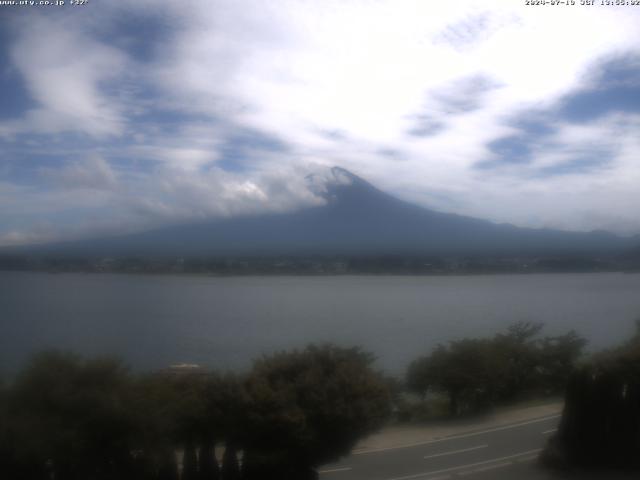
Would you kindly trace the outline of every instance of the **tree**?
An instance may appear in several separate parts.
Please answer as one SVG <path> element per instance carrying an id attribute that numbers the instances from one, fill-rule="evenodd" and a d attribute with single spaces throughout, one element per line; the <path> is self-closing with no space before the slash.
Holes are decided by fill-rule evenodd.
<path id="1" fill-rule="evenodd" d="M 433 378 L 431 365 L 431 360 L 430 356 L 422 356 L 410 363 L 405 376 L 405 383 L 408 390 L 420 396 L 424 400 L 430 387 L 432 387 L 435 379 Z"/>
<path id="2" fill-rule="evenodd" d="M 198 461 L 199 480 L 219 480 L 220 476 L 220 472 L 219 465 L 215 456 L 213 440 L 203 439 L 203 441 L 199 451 Z"/>
<path id="3" fill-rule="evenodd" d="M 565 405 L 557 434 L 551 438 L 543 454 L 543 460 L 550 465 L 635 469 L 640 471 L 640 377 L 640 353 L 633 348 L 629 349 L 630 344 L 598 357 L 572 372 L 565 396 Z"/>
<path id="4" fill-rule="evenodd" d="M 473 339 L 464 339 L 457 341 L 451 342 L 448 347 L 438 346 L 430 357 L 429 376 L 433 389 L 443 391 L 448 395 L 450 412 L 452 416 L 479 410 L 487 406 L 491 399 L 495 388 L 494 378 L 496 367 L 492 362 L 489 342 L 485 340 Z"/>
<path id="5" fill-rule="evenodd" d="M 228 441 L 225 446 L 222 465 L 221 474 L 222 480 L 239 480 L 241 477 L 240 469 L 238 461 L 238 454 L 237 449 L 234 443 L 230 441 Z"/>
<path id="6" fill-rule="evenodd" d="M 477 411 L 499 402 L 508 402 L 524 395 L 542 393 L 546 394 L 557 393 L 564 388 L 571 370 L 582 354 L 586 341 L 573 331 L 563 335 L 553 337 L 537 338 L 543 325 L 527 322 L 520 322 L 510 326 L 505 333 L 500 333 L 489 339 L 464 339 L 437 346 L 430 354 L 419 358 L 409 365 L 406 375 L 407 388 L 423 397 L 430 391 L 442 392 L 448 395 L 451 415 Z"/>
<path id="7" fill-rule="evenodd" d="M 413 391 L 420 394 L 424 397 L 428 391 L 441 392 L 446 394 L 449 400 L 449 410 L 451 417 L 465 412 L 477 410 L 483 406 L 493 391 L 494 382 L 492 377 L 496 368 L 492 365 L 488 341 L 473 339 L 465 339 L 452 342 L 448 346 L 438 345 L 430 355 L 420 358 L 410 365 L 407 374 L 408 387 Z"/>
<path id="8" fill-rule="evenodd" d="M 216 480 L 219 475 L 219 468 L 213 453 L 216 435 L 220 435 L 220 410 L 214 406 L 211 398 L 221 381 L 221 377 L 215 373 L 198 370 L 194 372 L 180 372 L 166 371 L 142 376 L 137 383 L 137 398 L 136 415 L 140 422 L 139 435 L 141 448 L 148 453 L 155 465 L 152 470 L 162 469 L 162 476 L 177 476 L 177 466 L 174 459 L 176 450 L 183 450 L 183 459 L 182 480 Z"/>
<path id="9" fill-rule="evenodd" d="M 13 449 L 18 465 L 40 472 L 48 469 L 58 479 L 130 479 L 132 465 L 130 457 L 133 420 L 127 407 L 127 394 L 129 383 L 128 371 L 118 361 L 106 359 L 85 360 L 75 355 L 53 351 L 36 355 L 17 379 L 9 395 L 7 409 L 11 422 Z M 12 478 L 25 477 L 23 470 Z"/>
<path id="10" fill-rule="evenodd" d="M 496 357 L 495 362 L 496 370 L 495 375 L 497 383 L 496 388 L 496 400 L 503 401 L 512 401 L 528 390 L 535 388 L 537 372 L 541 360 L 538 340 L 536 338 L 542 329 L 544 324 L 526 322 L 518 322 L 509 326 L 506 333 L 499 333 L 493 338 L 491 348 Z"/>
<path id="11" fill-rule="evenodd" d="M 372 370 L 373 357 L 357 348 L 341 348 L 329 345 L 317 346 L 312 345 L 303 350 L 277 354 L 257 360 L 246 382 L 246 387 L 249 403 L 243 441 L 248 472 L 261 471 L 261 478 L 316 478 L 315 468 L 349 453 L 357 440 L 381 426 L 390 411 L 389 396 L 383 377 Z"/>
<path id="12" fill-rule="evenodd" d="M 8 408 L 8 392 L 3 380 L 0 377 L 0 471 L 6 474 L 16 474 L 16 465 L 14 465 L 15 461 L 11 445 L 14 443 L 11 439 L 9 423 L 10 423 Z"/>
<path id="13" fill-rule="evenodd" d="M 209 376 L 204 393 L 205 407 L 205 415 L 203 421 L 205 429 L 202 433 L 203 437 L 200 452 L 200 474 L 202 480 L 216 480 L 221 477 L 230 480 L 234 480 L 240 476 L 239 468 L 235 446 L 239 440 L 244 418 L 248 409 L 246 395 L 240 378 L 234 375 L 228 374 L 224 376 Z M 222 471 L 213 454 L 213 448 L 219 440 L 225 443 L 225 452 L 223 460 Z"/>
<path id="14" fill-rule="evenodd" d="M 587 343 L 585 339 L 581 337 L 574 331 L 567 332 L 567 334 L 553 337 L 546 337 L 540 341 L 539 368 L 538 373 L 540 377 L 540 383 L 547 393 L 561 393 L 565 390 L 569 376 L 570 376 L 577 362 L 580 358 Z"/>

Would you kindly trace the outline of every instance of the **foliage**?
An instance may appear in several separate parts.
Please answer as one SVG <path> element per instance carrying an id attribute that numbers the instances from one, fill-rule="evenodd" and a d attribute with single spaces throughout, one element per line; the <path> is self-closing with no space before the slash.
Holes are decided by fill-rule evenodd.
<path id="1" fill-rule="evenodd" d="M 537 392 L 547 394 L 553 394 L 561 392 L 573 366 L 581 355 L 586 342 L 573 331 L 561 336 L 537 338 L 543 325 L 526 322 L 520 322 L 510 326 L 505 333 L 500 333 L 489 339 L 466 339 L 453 341 L 446 345 L 438 345 L 430 354 L 417 359 L 408 366 L 406 377 L 407 388 L 423 397 L 429 392 L 444 392 L 449 398 L 450 414 L 455 415 L 482 410 L 498 402 L 511 401 L 528 393 Z"/>
<path id="2" fill-rule="evenodd" d="M 331 346 L 310 346 L 304 350 L 277 354 L 257 361 L 245 384 L 250 401 L 246 434 L 244 441 L 249 461 L 253 464 L 271 462 L 271 469 L 291 469 L 278 471 L 282 475 L 306 475 L 308 469 L 336 459 L 348 453 L 358 439 L 379 427 L 389 414 L 389 395 L 384 378 L 371 370 L 372 356 L 355 348 L 348 349 Z"/>
<path id="3" fill-rule="evenodd" d="M 566 387 L 568 379 L 576 364 L 576 360 L 580 358 L 587 342 L 574 331 L 571 331 L 566 334 L 554 337 L 546 337 L 540 341 L 540 361 L 538 374 L 542 385 L 548 392 L 555 393 L 563 392 Z"/>
<path id="4" fill-rule="evenodd" d="M 399 384 L 372 370 L 373 356 L 359 349 L 312 345 L 304 349 L 278 353 L 257 360 L 248 375 L 241 377 L 197 369 L 184 371 L 176 369 L 135 376 L 117 360 L 105 358 L 86 359 L 70 353 L 52 351 L 38 354 L 11 383 L 0 384 L 0 470 L 13 480 L 134 480 L 178 480 L 177 452 L 183 452 L 182 480 L 314 479 L 317 467 L 347 454 L 359 439 L 381 426 L 390 413 L 391 402 L 401 400 Z M 488 339 L 462 339 L 438 346 L 428 355 L 414 361 L 407 371 L 407 385 L 422 395 L 438 392 L 446 396 L 452 415 L 478 410 L 535 389 L 547 392 L 559 391 L 586 342 L 572 332 L 562 336 L 538 338 L 542 326 L 523 323 L 514 325 L 505 332 Z M 640 343 L 639 334 L 615 360 L 626 375 L 637 375 Z M 222 464 L 214 456 L 215 447 L 225 446 Z"/>
<path id="5" fill-rule="evenodd" d="M 134 376 L 118 361 L 107 359 L 85 359 L 70 353 L 46 352 L 34 357 L 24 371 L 6 388 L 0 383 L 0 470 L 13 480 L 43 480 L 53 478 L 60 480 L 205 480 L 253 478 L 265 479 L 275 472 L 281 472 L 287 478 L 315 477 L 314 466 L 347 453 L 358 438 L 378 426 L 388 412 L 388 396 L 384 380 L 370 368 L 372 357 L 358 350 L 325 346 L 276 355 L 257 361 L 249 377 L 225 376 L 199 369 L 192 371 L 171 370 Z M 222 465 L 218 464 L 214 454 L 216 444 L 225 446 Z M 240 468 L 238 458 L 241 450 L 245 451 L 244 474 Z M 182 452 L 182 475 L 178 475 L 177 452 Z"/>
<path id="6" fill-rule="evenodd" d="M 130 444 L 134 423 L 127 406 L 128 372 L 118 361 L 106 359 L 83 360 L 74 355 L 55 352 L 45 352 L 35 357 L 27 368 L 17 379 L 7 399 L 8 434 L 13 445 L 21 448 L 14 448 L 7 469 L 14 472 L 14 478 L 21 478 L 26 465 L 34 478 L 40 478 L 46 470 L 53 472 L 57 478 L 72 479 L 117 478 L 120 473 L 130 471 Z"/>
<path id="7" fill-rule="evenodd" d="M 618 348 L 601 354 L 571 374 L 565 398 L 565 406 L 557 435 L 552 438 L 546 448 L 543 457 L 547 464 L 569 466 L 596 467 L 634 469 L 640 470 L 640 321 L 636 333 L 630 341 Z"/>

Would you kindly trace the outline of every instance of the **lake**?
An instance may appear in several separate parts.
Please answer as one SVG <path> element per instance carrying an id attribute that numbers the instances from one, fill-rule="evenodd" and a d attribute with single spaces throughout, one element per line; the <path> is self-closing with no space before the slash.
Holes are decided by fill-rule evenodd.
<path id="1" fill-rule="evenodd" d="M 491 335 L 513 322 L 525 320 L 545 323 L 546 334 L 563 333 L 573 328 L 588 339 L 593 350 L 620 343 L 634 332 L 634 320 L 640 317 L 640 275 L 616 273 L 465 276 L 383 276 L 229 277 L 103 274 L 57 274 L 0 272 L 0 371 L 15 372 L 32 352 L 48 347 L 65 348 L 88 354 L 116 354 L 137 370 L 160 368 L 175 363 L 196 363 L 221 369 L 245 369 L 260 354 L 326 340 L 347 346 L 356 344 L 378 355 L 378 366 L 390 374 L 401 374 L 408 363 L 437 344 L 461 337 Z"/>

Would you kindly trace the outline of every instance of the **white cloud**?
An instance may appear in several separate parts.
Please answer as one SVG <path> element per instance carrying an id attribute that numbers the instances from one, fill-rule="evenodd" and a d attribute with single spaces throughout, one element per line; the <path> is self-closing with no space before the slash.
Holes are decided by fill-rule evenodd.
<path id="1" fill-rule="evenodd" d="M 162 163 L 171 168 L 196 172 L 208 164 L 215 161 L 218 157 L 214 148 L 209 149 L 197 148 L 188 148 L 159 146 L 146 144 L 132 146 L 129 150 L 132 156 L 139 159 L 146 159 Z"/>
<path id="2" fill-rule="evenodd" d="M 185 72 L 185 76 L 163 78 L 167 92 L 177 92 L 181 98 L 201 98 L 194 109 L 210 109 L 210 113 L 231 116 L 236 122 L 279 134 L 309 156 L 345 149 L 344 142 L 332 142 L 317 132 L 339 130 L 357 145 L 369 144 L 373 150 L 392 147 L 407 152 L 404 163 L 393 174 L 415 176 L 416 169 L 442 181 L 452 176 L 469 178 L 469 167 L 477 161 L 485 143 L 507 131 L 503 118 L 522 107 L 548 105 L 580 84 L 586 68 L 600 55 L 639 44 L 631 21 L 620 21 L 627 13 L 589 9 L 537 10 L 501 3 L 489 3 L 467 2 L 463 5 L 436 8 L 425 2 L 362 2 L 306 4 L 284 2 L 277 12 L 262 8 L 249 9 L 245 4 L 225 8 L 223 15 L 216 9 L 193 10 L 198 21 L 176 38 L 161 72 Z M 501 85 L 485 100 L 482 111 L 449 122 L 449 128 L 435 138 L 417 140 L 405 137 L 413 117 L 424 113 L 426 96 L 453 85 L 463 79 L 481 76 Z M 451 51 L 449 44 L 457 42 L 455 34 L 444 46 L 432 40 L 443 32 L 467 30 L 474 45 L 472 50 Z M 363 161 L 343 155 L 348 166 L 364 167 Z M 364 155 L 366 162 L 382 163 L 388 160 Z M 388 174 L 374 179 L 390 187 Z M 389 169 L 371 165 L 372 171 Z"/>
<path id="3" fill-rule="evenodd" d="M 324 201 L 319 192 L 310 188 L 304 174 L 318 167 L 275 168 L 250 175 L 233 174 L 216 168 L 194 171 L 162 166 L 145 175 L 123 173 L 118 177 L 103 159 L 96 157 L 83 162 L 73 163 L 58 171 L 46 170 L 41 172 L 59 188 L 44 191 L 0 182 L 0 217 L 5 220 L 5 227 L 0 230 L 0 246 L 21 243 L 34 243 L 83 237 L 140 231 L 165 225 L 244 215 L 293 211 L 299 208 L 322 205 Z M 73 218 L 58 223 L 58 217 L 68 217 L 71 211 Z"/>
<path id="4" fill-rule="evenodd" d="M 15 30 L 18 32 L 11 49 L 12 62 L 22 76 L 26 88 L 37 105 L 26 112 L 23 118 L 5 123 L 1 129 L 6 133 L 36 132 L 40 133 L 81 132 L 96 136 L 120 134 L 125 124 L 118 106 L 102 90 L 105 83 L 125 71 L 127 57 L 117 50 L 95 40 L 80 30 L 70 17 L 63 20 L 59 17 L 49 18 L 44 15 L 35 15 L 28 18 L 22 18 Z"/>
<path id="5" fill-rule="evenodd" d="M 385 190 L 432 207 L 522 225 L 589 229 L 605 227 L 625 232 L 640 230 L 635 214 L 638 142 L 633 129 L 621 126 L 632 117 L 579 126 L 558 122 L 555 134 L 534 146 L 535 160 L 514 174 L 481 172 L 474 165 L 490 155 L 487 143 L 518 131 L 508 121 L 522 111 L 547 109 L 568 93 L 590 84 L 589 72 L 600 58 L 640 49 L 637 27 L 640 20 L 640 9 L 587 7 L 527 8 L 522 2 L 466 1 L 433 4 L 422 0 L 338 1 L 301 2 L 284 0 L 274 3 L 223 0 L 211 2 L 172 3 L 143 2 L 95 8 L 91 22 L 81 23 L 38 15 L 20 27 L 11 51 L 13 60 L 37 106 L 16 121 L 0 123 L 0 134 L 80 132 L 95 138 L 103 159 L 118 159 L 118 169 L 110 168 L 119 185 L 104 205 L 131 224 L 148 217 L 148 223 L 262 211 L 281 211 L 318 202 L 300 179 L 310 164 L 340 165 L 362 175 Z M 132 9 L 169 18 L 173 28 L 159 55 L 143 65 L 93 34 L 99 21 L 105 24 Z M 535 171 L 565 163 L 572 152 L 592 148 L 593 141 L 616 154 L 606 170 L 542 178 Z M 217 168 L 225 158 L 225 149 L 235 132 L 253 130 L 276 138 L 288 147 L 286 153 L 245 144 L 243 172 L 230 173 Z M 90 185 L 99 165 L 72 164 L 57 175 L 59 181 Z M 157 108 L 182 116 L 173 130 L 154 121 Z M 126 101 L 133 94 L 116 92 L 131 85 L 152 92 L 152 99 Z M 420 121 L 441 127 L 422 137 L 411 133 Z M 109 143 L 112 135 L 119 135 L 123 143 Z M 606 212 L 618 211 L 615 221 Z M 487 89 L 473 90 L 482 82 Z M 38 48 L 46 38 L 48 48 Z"/>

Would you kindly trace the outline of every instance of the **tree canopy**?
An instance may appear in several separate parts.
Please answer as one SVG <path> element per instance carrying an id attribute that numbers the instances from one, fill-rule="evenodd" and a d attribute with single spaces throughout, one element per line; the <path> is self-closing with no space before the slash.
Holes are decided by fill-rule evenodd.
<path id="1" fill-rule="evenodd" d="M 640 321 L 638 321 L 635 334 L 630 340 L 619 347 L 599 354 L 571 373 L 565 397 L 565 406 L 557 434 L 551 438 L 542 458 L 549 464 L 573 467 L 640 469 Z"/>
<path id="2" fill-rule="evenodd" d="M 245 442 L 249 462 L 275 461 L 271 467 L 281 475 L 296 475 L 304 479 L 305 470 L 336 459 L 349 453 L 358 439 L 378 428 L 387 417 L 390 411 L 389 393 L 384 378 L 371 369 L 372 356 L 356 348 L 341 348 L 327 345 L 323 346 L 309 346 L 304 350 L 277 354 L 257 360 L 245 384 L 250 404 Z"/>
<path id="3" fill-rule="evenodd" d="M 499 402 L 511 401 L 528 393 L 537 392 L 547 394 L 561 393 L 574 364 L 581 355 L 586 342 L 573 331 L 564 335 L 539 337 L 543 325 L 526 322 L 521 322 L 512 325 L 503 333 L 484 339 L 465 339 L 453 341 L 446 345 L 439 345 L 429 354 L 417 359 L 409 365 L 406 375 L 406 384 L 409 389 L 423 397 L 429 392 L 442 392 L 448 396 L 451 416 L 479 410 Z"/>
<path id="4" fill-rule="evenodd" d="M 22 478 L 25 468 L 35 478 L 42 478 L 48 471 L 55 472 L 56 478 L 71 479 L 115 478 L 115 472 L 129 470 L 131 439 L 134 428 L 134 420 L 128 407 L 128 371 L 119 361 L 105 359 L 84 360 L 74 355 L 55 352 L 45 352 L 35 357 L 7 394 L 5 412 L 5 434 L 12 446 L 10 458 L 6 458 L 8 471 L 13 473 L 12 478 Z"/>
<path id="5" fill-rule="evenodd" d="M 384 379 L 371 368 L 372 357 L 358 349 L 327 346 L 309 346 L 301 351 L 284 352 L 257 360 L 251 372 L 246 376 L 222 375 L 202 369 L 191 371 L 169 370 L 134 376 L 119 361 L 110 359 L 86 359 L 70 353 L 52 351 L 37 355 L 9 386 L 0 385 L 0 470 L 13 480 L 169 480 L 266 479 L 283 472 L 285 478 L 314 478 L 316 466 L 348 453 L 357 440 L 379 426 L 389 412 L 389 397 Z M 215 445 L 225 449 L 221 465 L 215 455 Z M 239 462 L 239 451 L 244 451 L 242 469 Z M 182 464 L 181 475 L 178 468 L 179 458 Z"/>

